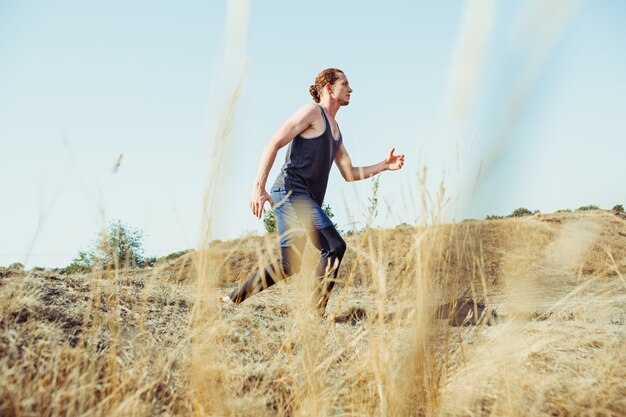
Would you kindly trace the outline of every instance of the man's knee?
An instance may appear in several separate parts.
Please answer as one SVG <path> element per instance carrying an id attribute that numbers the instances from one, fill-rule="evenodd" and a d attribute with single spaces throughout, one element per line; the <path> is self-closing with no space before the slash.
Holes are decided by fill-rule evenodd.
<path id="1" fill-rule="evenodd" d="M 281 249 L 281 266 L 285 277 L 291 276 L 300 272 L 301 266 L 301 261 L 302 255 L 300 251 L 299 247 L 286 247 Z"/>
<path id="2" fill-rule="evenodd" d="M 331 243 L 331 252 L 333 256 L 341 260 L 346 252 L 347 246 L 346 242 L 338 235 L 337 235 L 336 239 L 332 242 Z"/>
<path id="3" fill-rule="evenodd" d="M 294 275 L 300 272 L 301 267 L 301 263 L 297 261 L 292 260 L 288 260 L 284 258 L 283 257 L 281 264 L 284 275 L 287 277 Z"/>

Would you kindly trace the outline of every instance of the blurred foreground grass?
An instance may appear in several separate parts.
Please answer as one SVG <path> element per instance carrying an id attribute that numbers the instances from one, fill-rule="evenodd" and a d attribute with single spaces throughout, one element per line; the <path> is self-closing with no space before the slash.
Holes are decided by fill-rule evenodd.
<path id="1" fill-rule="evenodd" d="M 389 230 L 372 230 L 347 237 L 348 249 L 325 319 L 316 318 L 308 308 L 317 254 L 308 252 L 303 272 L 236 307 L 220 308 L 214 301 L 278 254 L 272 237 L 253 237 L 227 242 L 214 242 L 207 251 L 164 261 L 149 270 L 100 271 L 89 274 L 64 275 L 43 271 L 0 270 L 0 416 L 139 416 L 166 415 L 266 416 L 287 415 L 378 415 L 617 416 L 626 414 L 626 220 L 618 213 L 588 211 L 415 228 L 404 226 Z M 497 313 L 497 324 L 451 327 L 448 314 L 433 314 L 464 300 L 472 300 Z"/>

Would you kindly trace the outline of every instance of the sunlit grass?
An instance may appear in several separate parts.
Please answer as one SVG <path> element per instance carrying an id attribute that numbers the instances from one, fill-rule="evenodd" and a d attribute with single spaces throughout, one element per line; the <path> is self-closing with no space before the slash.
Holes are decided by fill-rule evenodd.
<path id="1" fill-rule="evenodd" d="M 1 271 L 0 386 L 2 415 L 397 415 L 618 415 L 623 408 L 626 376 L 624 323 L 626 295 L 621 277 L 626 272 L 620 250 L 624 247 L 624 221 L 607 212 L 563 213 L 526 218 L 365 231 L 348 237 L 349 253 L 328 308 L 347 320 L 336 323 L 313 314 L 309 303 L 314 277 L 305 271 L 235 307 L 220 309 L 214 300 L 231 289 L 257 266 L 258 250 L 270 257 L 272 239 L 252 238 L 209 245 L 204 255 L 196 252 L 143 271 L 131 270 L 64 276 L 49 272 Z M 435 308 L 465 297 L 481 301 L 498 312 L 496 325 L 450 327 L 448 313 Z M 200 254 L 206 260 L 212 279 L 201 283 Z M 573 239 L 581 250 L 576 258 L 562 262 L 571 252 Z M 343 284 L 351 270 L 357 275 L 349 287 Z M 605 258 L 594 255 L 597 247 L 605 247 Z M 560 258 L 559 245 L 569 248 Z M 314 253 L 308 252 L 309 264 L 314 264 Z"/>
<path id="2" fill-rule="evenodd" d="M 205 199 L 203 237 L 197 250 L 160 263 L 150 270 L 103 270 L 87 274 L 61 275 L 53 272 L 0 270 L 0 415 L 7 416 L 206 416 L 479 416 L 623 415 L 626 405 L 626 283 L 626 225 L 623 218 L 603 211 L 564 213 L 443 225 L 449 205 L 443 185 L 432 198 L 428 193 L 425 168 L 419 172 L 415 197 L 422 202 L 418 225 L 384 229 L 367 228 L 346 238 L 349 247 L 324 319 L 313 312 L 310 304 L 317 253 L 309 246 L 301 273 L 237 306 L 220 307 L 215 301 L 279 254 L 274 237 L 249 237 L 227 242 L 211 242 L 211 228 L 218 205 L 220 168 L 226 163 L 224 150 L 245 76 L 245 66 L 222 114 L 217 116 L 212 143 L 212 160 Z M 449 97 L 464 114 L 469 111 L 480 71 L 480 60 L 460 97 Z M 492 165 L 501 149 L 496 147 L 486 166 Z M 481 30 L 476 39 L 486 43 L 487 36 Z M 477 17 L 491 19 L 490 10 Z M 518 116 L 513 112 L 504 129 Z M 531 87 L 522 81 L 526 93 Z"/>

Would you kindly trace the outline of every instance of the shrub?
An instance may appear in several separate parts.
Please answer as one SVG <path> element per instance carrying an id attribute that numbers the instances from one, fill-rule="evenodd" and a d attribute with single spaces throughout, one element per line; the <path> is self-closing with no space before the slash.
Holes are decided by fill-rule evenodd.
<path id="1" fill-rule="evenodd" d="M 589 205 L 585 206 L 582 206 L 577 209 L 577 211 L 583 211 L 594 210 L 598 210 L 599 208 L 598 206 L 594 205 Z"/>
<path id="2" fill-rule="evenodd" d="M 143 266 L 153 268 L 157 261 L 157 258 L 154 256 L 150 256 L 152 257 L 145 257 L 143 261 Z"/>
<path id="3" fill-rule="evenodd" d="M 100 238 L 97 247 L 96 260 L 100 268 L 104 269 L 119 268 L 135 268 L 144 266 L 143 247 L 143 232 L 132 228 L 124 224 L 120 220 L 115 220 L 110 223 L 106 234 Z"/>
<path id="4" fill-rule="evenodd" d="M 24 266 L 22 263 L 16 262 L 14 263 L 13 263 L 8 266 L 8 269 L 13 270 L 22 271 L 24 270 Z"/>
<path id="5" fill-rule="evenodd" d="M 82 273 L 91 271 L 93 264 L 93 257 L 87 252 L 83 251 L 79 251 L 78 255 L 73 259 L 71 263 L 60 271 L 63 274 L 69 274 Z"/>
<path id="6" fill-rule="evenodd" d="M 509 217 L 522 217 L 529 216 L 533 214 L 534 213 L 527 209 L 522 207 L 514 210 Z"/>
<path id="7" fill-rule="evenodd" d="M 192 251 L 192 249 L 186 249 L 188 250 L 183 250 L 175 252 L 172 253 L 164 257 L 159 259 L 159 261 L 168 261 L 176 259 L 183 256 L 188 253 Z"/>
<path id="8" fill-rule="evenodd" d="M 505 218 L 503 216 L 493 215 L 487 215 L 486 218 L 486 220 L 494 220 L 501 219 Z"/>
<path id="9" fill-rule="evenodd" d="M 266 230 L 268 234 L 272 234 L 276 232 L 276 220 L 274 212 L 272 208 L 268 208 L 270 209 L 264 211 L 263 221 L 265 230 Z"/>
<path id="10" fill-rule="evenodd" d="M 333 215 L 330 205 L 328 203 L 324 202 L 322 206 L 322 208 L 324 212 L 328 217 L 331 220 L 331 222 L 334 217 L 334 213 Z M 333 221 L 333 226 L 336 228 L 339 233 L 343 233 L 342 232 L 338 227 L 337 223 L 334 223 Z"/>
<path id="11" fill-rule="evenodd" d="M 80 251 L 76 257 L 62 272 L 67 274 L 87 272 L 97 269 L 139 268 L 145 266 L 145 259 L 143 255 L 143 232 L 132 228 L 124 224 L 118 220 L 114 220 L 109 223 L 107 230 L 85 251 Z"/>
<path id="12" fill-rule="evenodd" d="M 623 213 L 624 211 L 624 207 L 620 204 L 613 206 L 612 210 L 619 213 Z"/>
<path id="13" fill-rule="evenodd" d="M 263 219 L 264 227 L 268 234 L 272 234 L 277 231 L 276 220 L 274 212 L 272 208 L 264 211 Z M 331 221 L 334 217 L 330 206 L 328 203 L 324 202 L 321 208 Z M 333 222 L 334 227 L 339 231 L 337 232 L 343 233 L 338 228 L 337 224 Z"/>

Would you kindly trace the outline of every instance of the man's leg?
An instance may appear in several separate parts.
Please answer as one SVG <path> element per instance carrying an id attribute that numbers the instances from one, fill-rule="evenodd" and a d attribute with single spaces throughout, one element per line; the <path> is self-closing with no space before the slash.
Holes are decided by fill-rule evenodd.
<path id="1" fill-rule="evenodd" d="M 306 236 L 290 200 L 291 193 L 284 190 L 272 190 L 271 195 L 275 203 L 274 211 L 277 229 L 279 235 L 281 251 L 281 259 L 256 272 L 239 288 L 230 293 L 230 299 L 236 303 L 240 303 L 251 296 L 300 271 L 302 255 L 306 241 Z"/>
<path id="2" fill-rule="evenodd" d="M 321 251 L 320 261 L 316 270 L 316 276 L 319 281 L 313 300 L 316 307 L 322 315 L 324 314 L 331 292 L 338 274 L 339 267 L 346 250 L 346 244 L 333 225 L 314 232 L 313 244 Z"/>
<path id="3" fill-rule="evenodd" d="M 309 195 L 293 195 L 291 200 L 297 216 L 300 222 L 304 227 L 312 242 L 317 249 L 320 250 L 320 261 L 316 270 L 316 276 L 319 281 L 314 295 L 313 302 L 319 312 L 323 315 L 338 273 L 339 266 L 346 250 L 346 244 L 318 202 L 314 201 Z"/>
<path id="4" fill-rule="evenodd" d="M 243 285 L 232 292 L 229 297 L 232 301 L 238 304 L 242 302 L 246 299 L 268 288 L 277 282 L 295 274 L 300 271 L 303 250 L 306 242 L 306 236 L 291 239 L 292 246 L 286 247 L 281 247 L 281 259 L 268 265 L 264 268 L 254 273 Z"/>

